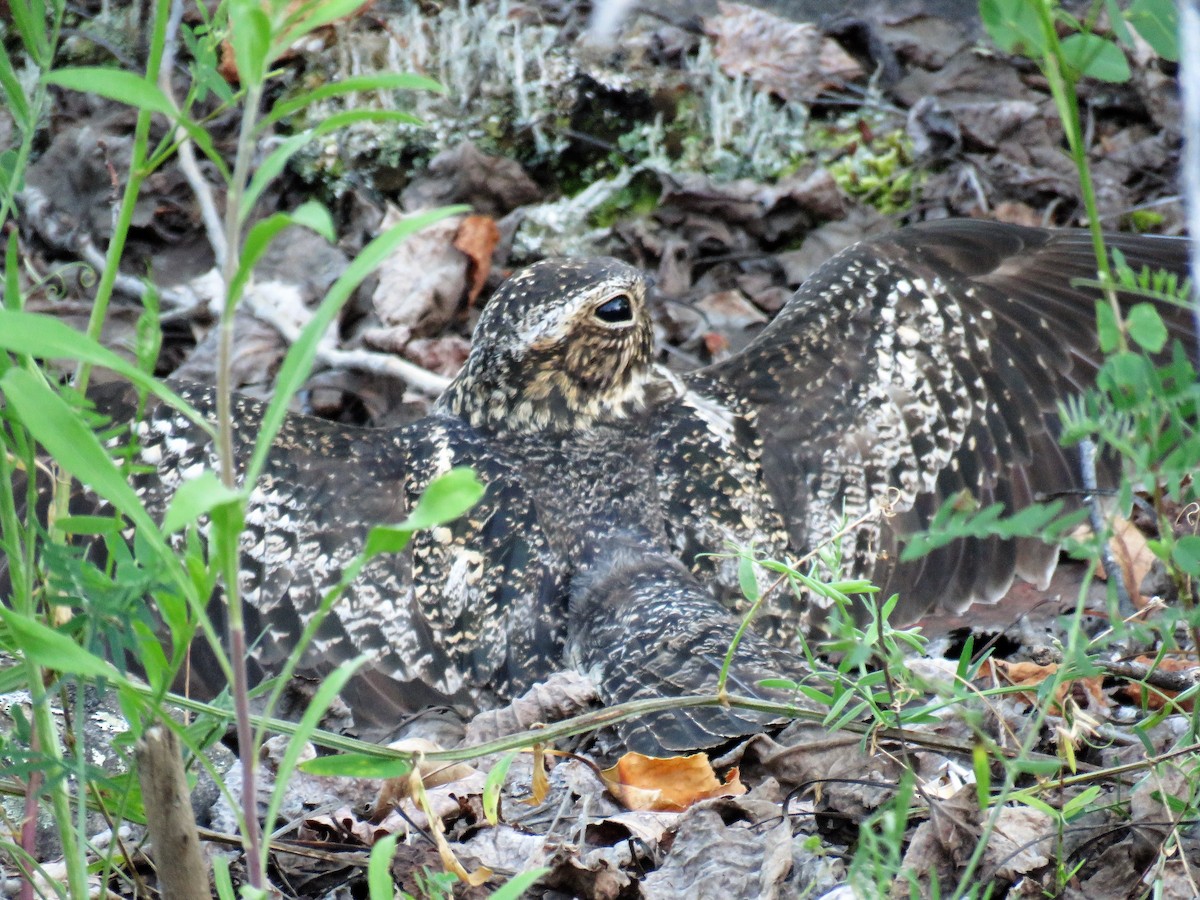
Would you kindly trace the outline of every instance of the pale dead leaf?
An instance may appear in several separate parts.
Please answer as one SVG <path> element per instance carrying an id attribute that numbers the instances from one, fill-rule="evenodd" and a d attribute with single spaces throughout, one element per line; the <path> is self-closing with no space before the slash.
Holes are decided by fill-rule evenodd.
<path id="1" fill-rule="evenodd" d="M 988 840 L 984 858 L 986 869 L 995 872 L 1000 879 L 1011 880 L 1040 869 L 1050 862 L 1048 853 L 1054 848 L 1053 838 L 1056 832 L 1053 820 L 1043 811 L 1026 806 L 1005 806 L 1000 812 L 994 829 Z"/>
<path id="2" fill-rule="evenodd" d="M 744 76 L 760 90 L 770 92 L 788 100 L 809 100 L 824 88 L 836 86 L 863 76 L 863 69 L 836 42 L 823 36 L 819 28 L 811 23 L 797 23 L 756 8 L 736 3 L 718 3 L 719 13 L 704 20 L 704 30 L 715 42 L 715 59 L 727 75 Z"/>
<path id="3" fill-rule="evenodd" d="M 704 315 L 706 323 L 710 328 L 724 330 L 742 330 L 766 323 L 769 319 L 748 300 L 740 290 L 734 289 L 715 292 L 704 297 L 695 304 L 695 308 Z"/>
<path id="4" fill-rule="evenodd" d="M 545 723 L 557 721 L 587 711 L 597 700 L 596 686 L 591 679 L 573 669 L 551 675 L 546 681 L 536 684 L 506 707 L 480 713 L 468 724 L 464 738 L 464 745 L 487 743 L 491 740 L 529 730 Z"/>
<path id="5" fill-rule="evenodd" d="M 1114 516 L 1109 546 L 1122 572 L 1122 580 L 1131 599 L 1137 608 L 1142 609 L 1146 603 L 1139 590 L 1143 580 L 1154 565 L 1155 557 L 1148 545 L 1146 538 L 1138 528 L 1120 516 Z M 1091 540 L 1092 532 L 1088 524 L 1082 523 L 1071 532 L 1071 537 L 1080 541 Z M 1097 569 L 1096 575 L 1103 581 L 1108 576 L 1103 567 Z"/>
<path id="6" fill-rule="evenodd" d="M 468 257 L 453 246 L 462 218 L 450 217 L 428 226 L 401 243 L 378 269 L 378 284 L 372 296 L 372 304 L 379 319 L 386 328 L 407 329 L 415 336 L 437 334 L 456 315 L 467 290 Z M 378 229 L 382 232 L 403 219 L 405 214 L 391 206 Z"/>
<path id="7" fill-rule="evenodd" d="M 659 758 L 628 752 L 612 767 L 601 773 L 606 786 L 615 798 L 631 810 L 681 811 L 699 801 L 716 797 L 735 797 L 746 793 L 747 789 L 741 782 L 737 768 L 730 770 L 724 782 L 719 781 L 706 755 L 702 753 L 681 757 Z"/>

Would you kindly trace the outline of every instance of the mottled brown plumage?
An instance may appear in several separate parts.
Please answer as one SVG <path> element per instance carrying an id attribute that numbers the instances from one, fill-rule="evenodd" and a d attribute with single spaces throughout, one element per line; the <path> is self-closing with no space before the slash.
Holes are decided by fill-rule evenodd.
<path id="1" fill-rule="evenodd" d="M 711 689 L 743 603 L 734 559 L 716 557 L 735 543 L 781 559 L 801 557 L 839 530 L 846 517 L 859 522 L 844 539 L 846 567 L 902 594 L 899 616 L 908 621 L 939 604 L 955 608 L 1002 595 L 1016 573 L 1039 582 L 1050 574 L 1056 551 L 1030 542 L 962 541 L 913 566 L 895 563 L 904 533 L 924 525 L 942 501 L 962 489 L 1017 510 L 1042 494 L 1072 489 L 1078 482 L 1073 458 L 1055 441 L 1055 402 L 1091 382 L 1097 363 L 1092 290 L 1072 288 L 1070 279 L 1095 275 L 1087 235 L 977 222 L 948 222 L 905 230 L 852 247 L 820 268 L 755 342 L 726 362 L 679 377 L 655 364 L 644 282 L 637 270 L 614 260 L 551 261 L 529 268 L 504 284 L 483 312 L 467 364 L 427 418 L 394 432 L 354 429 L 299 417 L 289 420 L 251 504 L 243 574 L 258 636 L 256 657 L 264 672 L 275 668 L 372 523 L 400 520 L 432 479 L 456 465 L 472 465 L 489 488 L 481 504 L 459 522 L 418 535 L 404 556 L 375 561 L 359 578 L 304 660 L 318 674 L 359 651 L 373 657 L 346 695 L 361 726 L 375 733 L 433 701 L 470 709 L 497 704 L 566 664 L 594 673 L 607 700 Z M 797 668 L 785 648 L 821 613 L 814 603 L 776 590 L 732 673 L 746 691 L 774 669 Z M 140 426 L 143 454 L 156 470 L 140 486 L 159 506 L 210 452 L 184 418 L 160 408 Z M 760 720 L 716 709 L 648 721 L 628 732 L 638 749 L 702 747 L 758 726 Z M 1118 236 L 1112 240 L 1135 268 L 1145 264 L 1184 271 L 1184 241 Z M 239 403 L 239 448 L 247 449 L 261 410 L 248 399 Z"/>

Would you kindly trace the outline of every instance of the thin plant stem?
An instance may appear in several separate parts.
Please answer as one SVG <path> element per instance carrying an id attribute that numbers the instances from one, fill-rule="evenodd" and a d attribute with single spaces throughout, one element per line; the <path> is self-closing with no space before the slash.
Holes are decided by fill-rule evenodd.
<path id="1" fill-rule="evenodd" d="M 266 890 L 265 861 L 260 853 L 261 839 L 257 813 L 257 773 L 258 755 L 251 723 L 244 610 L 239 581 L 239 558 L 238 535 L 241 525 L 227 520 L 224 527 L 218 529 L 220 561 L 228 625 L 229 659 L 233 675 L 232 687 L 240 761 L 242 765 L 242 799 L 248 875 L 251 886 L 259 890 Z M 262 93 L 261 83 L 252 81 L 247 88 L 234 168 L 226 199 L 225 222 L 225 256 L 221 272 L 228 296 L 219 324 L 216 398 L 220 476 L 226 487 L 236 488 L 232 399 L 232 361 L 235 309 L 229 293 L 240 261 L 242 219 L 240 211 L 243 192 L 248 181 L 254 143 L 254 128 Z"/>
<path id="2" fill-rule="evenodd" d="M 142 185 L 150 171 L 146 164 L 151 112 L 139 108 L 135 125 L 128 179 L 116 217 L 115 227 L 105 255 L 106 264 L 98 282 L 86 333 L 93 340 L 99 339 L 112 295 Z M 149 81 L 157 81 L 165 47 L 170 0 L 157 0 L 154 16 L 154 24 L 146 66 L 146 76 Z M 73 384 L 79 391 L 86 391 L 92 365 L 81 361 L 74 372 Z"/>
<path id="3" fill-rule="evenodd" d="M 1101 281 L 1105 284 L 1104 293 L 1118 323 L 1122 321 L 1121 310 L 1115 292 L 1109 287 L 1114 281 L 1108 256 L 1104 242 L 1094 184 L 1091 175 L 1077 99 L 1075 79 L 1066 66 L 1052 11 L 1052 0 L 1040 0 L 1035 4 L 1042 29 L 1045 46 L 1041 61 L 1042 70 L 1047 79 L 1067 140 L 1072 162 L 1078 174 L 1080 189 Z M 1127 339 L 1123 329 L 1118 329 L 1118 346 L 1121 351 L 1128 350 Z"/>

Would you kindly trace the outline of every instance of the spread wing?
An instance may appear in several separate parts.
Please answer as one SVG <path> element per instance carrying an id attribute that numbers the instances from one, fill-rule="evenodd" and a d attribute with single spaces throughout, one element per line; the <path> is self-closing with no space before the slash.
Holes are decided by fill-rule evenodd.
<path id="1" fill-rule="evenodd" d="M 302 658 L 298 674 L 318 679 L 347 659 L 366 652 L 370 659 L 343 692 L 361 733 L 379 737 L 402 723 L 406 715 L 439 703 L 470 711 L 506 698 L 559 665 L 563 636 L 546 633 L 563 620 L 545 611 L 560 595 L 561 566 L 548 546 L 530 502 L 503 464 L 451 421 L 425 420 L 417 427 L 389 431 L 354 428 L 309 417 L 288 416 L 248 505 L 240 571 L 255 678 L 278 671 L 328 590 L 337 584 L 346 565 L 360 552 L 372 525 L 401 522 L 430 482 L 456 465 L 472 465 L 488 487 L 484 499 L 463 519 L 417 535 L 403 553 L 378 557 L 362 571 L 333 609 Z M 180 482 L 216 460 L 204 433 L 168 407 L 156 406 L 137 424 L 141 456 L 154 470 L 140 477 L 137 486 L 151 511 L 163 509 Z M 242 464 L 248 459 L 265 407 L 241 396 L 236 401 L 235 453 Z M 197 647 L 193 661 L 193 684 L 210 693 L 223 686 L 212 677 L 217 670 Z M 99 397 L 99 405 L 115 418 L 132 413 L 125 389 Z M 214 408 L 211 390 L 189 387 L 183 395 L 206 415 Z M 220 617 L 221 603 L 210 605 Z"/>
<path id="2" fill-rule="evenodd" d="M 842 549 L 854 568 L 901 595 L 900 617 L 915 619 L 940 600 L 953 606 L 1001 597 L 1016 573 L 1038 583 L 1048 578 L 1057 550 L 1035 541 L 964 540 L 909 566 L 894 563 L 902 534 L 924 526 L 944 500 L 966 489 L 984 505 L 1000 501 L 1012 512 L 1043 496 L 1079 486 L 1074 455 L 1058 446 L 1056 402 L 1091 385 L 1098 363 L 1093 290 L 1072 286 L 1072 279 L 1096 277 L 1090 237 L 1083 231 L 1053 231 L 962 219 L 919 226 L 856 245 L 833 258 L 808 280 L 769 327 L 738 356 L 690 376 L 691 388 L 745 414 L 760 440 L 762 474 L 786 525 L 792 550 L 804 553 L 837 532 L 844 515 L 851 521 L 888 505 L 896 514 L 889 519 L 870 518 L 847 535 Z M 1108 246 L 1119 248 L 1135 271 L 1143 265 L 1186 273 L 1186 241 L 1114 234 Z M 1188 334 L 1183 315 L 1164 310 L 1177 337 Z"/>

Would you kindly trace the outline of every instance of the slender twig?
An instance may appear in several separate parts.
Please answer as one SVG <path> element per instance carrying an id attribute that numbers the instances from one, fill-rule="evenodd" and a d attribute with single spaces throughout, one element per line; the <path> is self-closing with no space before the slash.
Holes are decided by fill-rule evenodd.
<path id="1" fill-rule="evenodd" d="M 193 144 L 184 128 L 176 126 L 174 138 L 178 143 L 178 164 L 196 199 L 209 243 L 213 251 L 218 268 L 223 267 L 226 255 L 226 246 L 222 220 L 210 185 L 201 172 L 197 161 Z M 172 75 L 177 44 L 175 39 L 182 17 L 184 6 L 182 0 L 173 0 L 170 20 L 168 26 L 167 54 L 159 73 L 158 86 L 178 111 L 179 106 L 174 93 Z"/>
<path id="2" fill-rule="evenodd" d="M 449 378 L 427 370 L 396 355 L 375 352 L 360 348 L 345 350 L 334 347 L 320 346 L 317 351 L 316 359 L 323 364 L 332 367 L 339 367 L 378 374 L 399 379 L 415 389 L 431 396 L 438 396 L 450 383 Z M 249 305 L 254 316 L 274 328 L 290 344 L 295 342 L 301 334 L 301 328 L 287 320 L 265 304 L 255 303 L 252 296 L 248 295 Z"/>
<path id="3" fill-rule="evenodd" d="M 164 304 L 173 310 L 178 318 L 178 312 L 184 311 L 189 313 L 205 303 L 206 298 L 186 286 L 165 287 L 155 286 L 155 290 Z M 103 278 L 110 270 L 110 266 L 104 255 L 100 253 L 89 235 L 81 233 L 74 243 L 74 251 Z M 141 279 L 117 271 L 112 274 L 113 290 L 130 297 L 142 300 L 149 289 L 146 282 Z"/>

